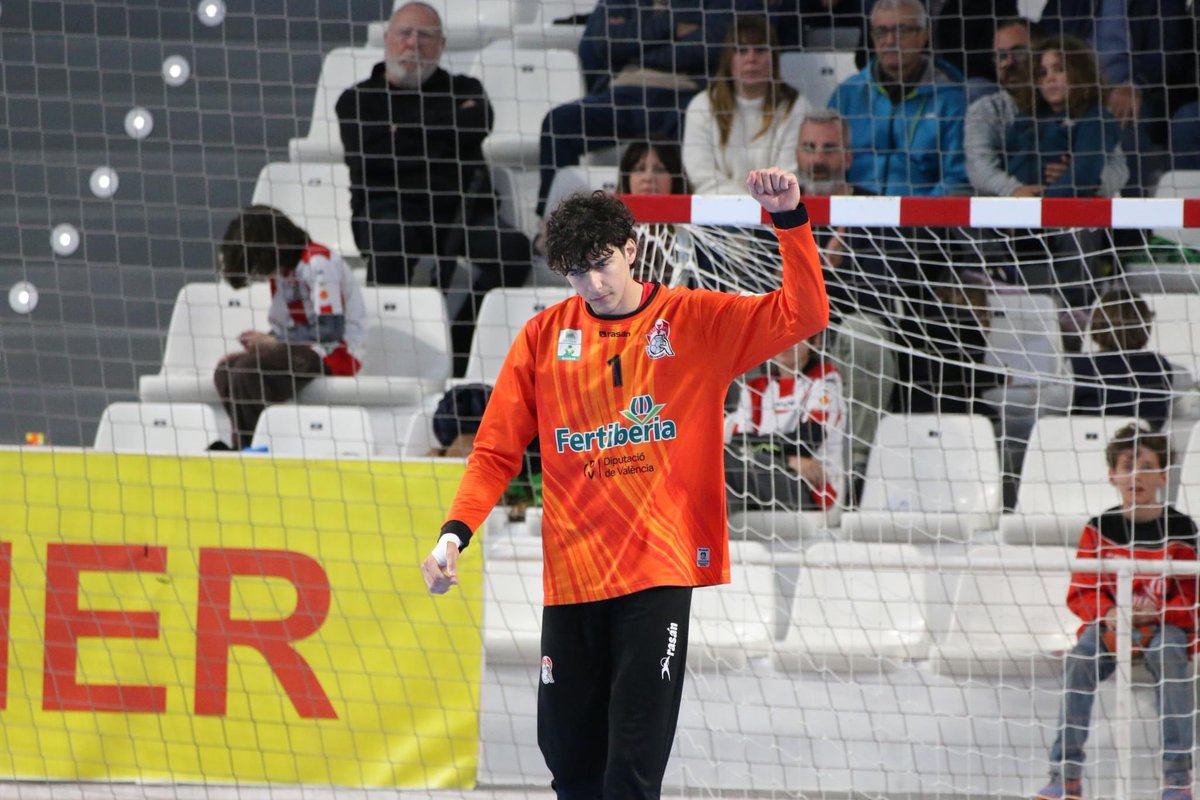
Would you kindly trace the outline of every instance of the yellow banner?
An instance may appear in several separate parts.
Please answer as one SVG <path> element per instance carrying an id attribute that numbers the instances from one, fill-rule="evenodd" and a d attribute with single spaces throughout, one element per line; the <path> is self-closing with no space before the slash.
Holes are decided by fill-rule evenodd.
<path id="1" fill-rule="evenodd" d="M 456 590 L 436 599 L 427 595 L 417 564 L 430 550 L 462 472 L 461 464 L 291 461 L 250 458 L 185 458 L 28 450 L 0 452 L 0 667 L 0 776 L 26 778 L 337 784 L 358 787 L 472 788 L 476 780 L 481 662 L 481 570 L 468 570 Z"/>

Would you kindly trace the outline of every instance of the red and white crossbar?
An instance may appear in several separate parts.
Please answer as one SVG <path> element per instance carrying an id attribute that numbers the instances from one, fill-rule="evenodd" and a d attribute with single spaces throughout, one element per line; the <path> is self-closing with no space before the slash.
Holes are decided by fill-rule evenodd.
<path id="1" fill-rule="evenodd" d="M 942 226 L 1019 228 L 1092 227 L 1111 228 L 1200 228 L 1200 198 L 1093 198 L 1071 199 L 1047 198 L 840 196 L 805 196 L 804 200 L 813 224 L 863 227 Z M 769 223 L 769 218 L 754 199 L 748 196 L 683 195 L 621 195 L 640 223 L 688 223 L 702 225 L 755 225 Z"/>

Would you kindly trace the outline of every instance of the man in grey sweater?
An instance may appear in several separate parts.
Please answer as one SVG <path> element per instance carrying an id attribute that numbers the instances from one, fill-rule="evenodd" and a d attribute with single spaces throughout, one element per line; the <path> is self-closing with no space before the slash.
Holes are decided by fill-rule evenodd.
<path id="1" fill-rule="evenodd" d="M 1034 92 L 1030 44 L 1030 22 L 1021 18 L 998 19 L 994 40 L 994 54 L 999 90 L 972 103 L 967 112 L 964 129 L 964 145 L 967 173 L 976 194 L 983 196 L 1034 197 L 1042 196 L 1043 185 L 1024 185 L 1005 169 L 1004 149 L 1006 130 L 1019 114 L 1016 96 L 1022 92 Z M 1129 178 L 1129 170 L 1124 153 L 1119 146 L 1108 154 L 1101 178 L 1101 196 L 1117 196 Z M 1052 184 L 1066 168 L 1065 164 L 1048 165 L 1042 184 Z"/>

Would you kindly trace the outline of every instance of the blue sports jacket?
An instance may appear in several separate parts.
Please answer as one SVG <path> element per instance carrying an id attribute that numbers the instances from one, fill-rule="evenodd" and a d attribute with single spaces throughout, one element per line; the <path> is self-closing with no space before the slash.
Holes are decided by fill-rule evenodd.
<path id="1" fill-rule="evenodd" d="M 875 61 L 840 85 L 831 98 L 829 107 L 837 109 L 850 124 L 853 158 L 847 179 L 855 186 L 876 194 L 930 196 L 965 194 L 969 192 L 963 149 L 963 128 L 966 109 L 966 98 L 961 74 L 948 64 L 930 59 L 921 80 L 895 105 L 875 77 Z"/>

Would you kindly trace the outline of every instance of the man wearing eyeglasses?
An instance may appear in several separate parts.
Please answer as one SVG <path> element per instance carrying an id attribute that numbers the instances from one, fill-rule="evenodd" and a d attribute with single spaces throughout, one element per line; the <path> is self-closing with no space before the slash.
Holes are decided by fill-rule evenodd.
<path id="1" fill-rule="evenodd" d="M 1047 165 L 1042 184 L 1036 185 L 1023 184 L 1005 169 L 1005 133 L 1018 115 L 1020 94 L 1033 92 L 1029 21 L 1019 18 L 998 20 L 994 37 L 994 54 L 997 79 L 1000 90 L 973 102 L 967 112 L 964 134 L 967 173 L 977 195 L 1019 197 L 1041 197 L 1043 186 L 1053 184 L 1066 168 L 1065 162 Z M 1101 194 L 1108 197 L 1117 195 L 1130 176 L 1125 156 L 1119 147 L 1109 152 L 1101 176 Z"/>
<path id="2" fill-rule="evenodd" d="M 874 54 L 866 68 L 840 85 L 828 104 L 849 121 L 854 158 L 848 176 L 850 183 L 875 194 L 932 196 L 962 194 L 968 190 L 962 147 L 963 121 L 966 105 L 962 76 L 951 66 L 932 57 L 928 51 L 930 33 L 928 16 L 921 0 L 878 0 L 871 13 L 869 30 Z"/>

